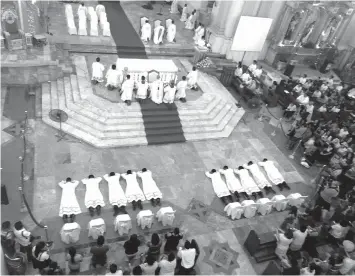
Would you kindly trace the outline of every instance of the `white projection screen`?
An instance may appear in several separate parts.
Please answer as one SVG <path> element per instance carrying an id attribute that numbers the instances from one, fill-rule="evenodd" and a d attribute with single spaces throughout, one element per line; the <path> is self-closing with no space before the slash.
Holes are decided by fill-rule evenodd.
<path id="1" fill-rule="evenodd" d="M 231 49 L 233 51 L 245 51 L 258 52 L 262 50 L 265 41 L 271 26 L 273 19 L 269 18 L 254 17 L 246 16 L 241 16 L 233 41 Z"/>

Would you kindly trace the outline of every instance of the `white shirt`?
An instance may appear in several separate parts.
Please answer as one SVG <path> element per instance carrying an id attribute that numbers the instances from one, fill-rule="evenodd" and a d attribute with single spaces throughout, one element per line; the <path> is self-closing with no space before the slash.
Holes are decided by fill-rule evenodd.
<path id="1" fill-rule="evenodd" d="M 297 102 L 298 102 L 303 105 L 307 105 L 309 102 L 309 97 L 302 94 L 302 96 L 301 94 L 298 98 L 297 96 Z"/>
<path id="2" fill-rule="evenodd" d="M 347 227 L 343 227 L 339 224 L 336 224 L 331 226 L 330 234 L 334 237 L 338 239 L 343 238 L 346 234 L 348 229 Z"/>
<path id="3" fill-rule="evenodd" d="M 301 249 L 301 248 L 303 245 L 308 234 L 308 230 L 304 231 L 306 232 L 299 231 L 301 230 L 297 230 L 293 232 L 293 240 L 290 246 L 290 249 L 297 250 Z"/>
<path id="4" fill-rule="evenodd" d="M 178 253 L 178 255 L 182 260 L 181 259 L 181 264 L 184 268 L 188 269 L 192 267 L 193 267 L 195 261 L 196 251 L 194 248 L 189 248 L 191 249 L 180 249 Z"/>
<path id="5" fill-rule="evenodd" d="M 260 77 L 262 73 L 262 69 L 255 69 L 253 73 L 254 76 L 258 78 L 260 78 Z"/>
<path id="6" fill-rule="evenodd" d="M 241 78 L 242 78 L 243 83 L 244 82 L 246 82 L 250 81 L 250 75 L 248 73 L 244 73 Z"/>
<path id="7" fill-rule="evenodd" d="M 23 246 L 27 246 L 31 244 L 30 239 L 31 233 L 24 228 L 20 229 L 22 230 L 18 230 L 14 229 L 14 233 L 16 240 L 19 244 Z"/>
<path id="8" fill-rule="evenodd" d="M 253 63 L 254 64 L 251 64 L 248 68 L 249 71 L 253 72 L 255 72 L 253 71 L 257 69 L 257 65 Z"/>
<path id="9" fill-rule="evenodd" d="M 312 97 L 317 98 L 318 98 L 323 94 L 318 90 L 314 92 L 312 96 Z"/>
<path id="10" fill-rule="evenodd" d="M 314 105 L 307 105 L 306 108 L 306 112 L 311 113 L 313 113 L 314 107 Z"/>
<path id="11" fill-rule="evenodd" d="M 243 74 L 243 69 L 242 68 L 238 68 L 236 69 L 234 75 L 235 73 L 235 76 L 241 77 Z"/>
<path id="12" fill-rule="evenodd" d="M 302 89 L 301 85 L 296 85 L 293 90 L 297 93 L 299 93 L 303 90 Z"/>
<path id="13" fill-rule="evenodd" d="M 302 76 L 299 80 L 299 82 L 303 85 L 306 83 L 307 79 L 303 77 Z"/>

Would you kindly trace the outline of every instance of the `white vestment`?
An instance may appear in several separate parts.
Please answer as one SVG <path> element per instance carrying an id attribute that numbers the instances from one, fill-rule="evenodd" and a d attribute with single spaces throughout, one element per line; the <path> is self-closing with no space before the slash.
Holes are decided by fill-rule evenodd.
<path id="1" fill-rule="evenodd" d="M 97 13 L 95 13 L 91 15 L 90 24 L 90 35 L 93 36 L 98 36 L 98 18 L 96 14 Z"/>
<path id="2" fill-rule="evenodd" d="M 157 186 L 156 183 L 152 177 L 152 172 L 148 170 L 145 172 L 143 172 L 141 171 L 136 174 L 142 179 L 142 185 L 144 194 L 147 200 L 155 199 L 159 198 L 161 199 L 162 198 L 162 194 L 160 190 Z"/>
<path id="3" fill-rule="evenodd" d="M 198 84 L 197 83 L 198 73 L 196 69 L 195 71 L 191 71 L 187 76 L 188 83 L 187 84 L 189 89 L 190 89 Z"/>
<path id="4" fill-rule="evenodd" d="M 182 14 L 180 20 L 180 21 L 185 22 L 187 19 L 187 7 L 183 7 Z"/>
<path id="5" fill-rule="evenodd" d="M 278 185 L 284 182 L 285 181 L 283 177 L 279 171 L 274 164 L 274 162 L 269 160 L 263 162 L 259 162 L 259 165 L 263 167 L 269 179 L 273 184 Z"/>
<path id="6" fill-rule="evenodd" d="M 260 189 L 264 189 L 266 187 L 272 187 L 272 186 L 268 181 L 264 175 L 261 171 L 257 164 L 254 163 L 250 165 L 245 164 L 243 167 L 249 170 L 251 173 L 253 177 L 255 182 L 258 186 Z"/>
<path id="7" fill-rule="evenodd" d="M 230 194 L 230 193 L 224 181 L 223 181 L 219 172 L 212 173 L 208 172 L 205 173 L 207 177 L 211 178 L 214 191 L 219 198 L 222 197 L 231 195 Z"/>
<path id="8" fill-rule="evenodd" d="M 98 4 L 95 9 L 96 12 L 98 17 L 100 17 L 100 15 L 103 11 L 104 14 L 106 11 L 105 12 L 105 7 L 103 5 L 99 4 Z"/>
<path id="9" fill-rule="evenodd" d="M 77 11 L 78 17 L 79 15 L 80 14 L 84 14 L 86 17 L 88 13 L 87 8 L 87 7 L 80 5 L 79 6 Z"/>
<path id="10" fill-rule="evenodd" d="M 194 28 L 194 21 L 195 23 L 194 19 L 194 15 L 191 14 L 187 20 L 185 24 L 185 28 L 191 30 Z"/>
<path id="11" fill-rule="evenodd" d="M 105 68 L 104 67 L 100 62 L 96 62 L 95 60 L 92 65 L 92 80 L 95 80 L 99 82 L 103 82 L 103 72 Z"/>
<path id="12" fill-rule="evenodd" d="M 147 91 L 149 87 L 149 85 L 146 81 L 144 84 L 140 82 L 137 85 L 138 89 L 137 90 L 136 98 L 142 99 L 146 99 L 147 97 L 147 93 L 148 93 Z"/>
<path id="13" fill-rule="evenodd" d="M 163 90 L 164 92 L 163 82 L 159 79 L 157 80 L 156 80 L 150 85 L 151 89 L 150 92 L 150 96 L 151 100 L 157 104 L 161 104 L 163 100 Z"/>
<path id="14" fill-rule="evenodd" d="M 235 175 L 233 171 L 233 169 L 229 168 L 227 169 L 220 169 L 219 172 L 224 175 L 226 179 L 226 183 L 228 188 L 232 193 L 236 192 L 240 193 L 245 191 L 237 177 Z"/>
<path id="15" fill-rule="evenodd" d="M 186 98 L 186 93 L 187 81 L 186 81 L 180 80 L 182 81 L 179 81 L 176 87 L 177 91 L 175 97 L 177 99 Z"/>
<path id="16" fill-rule="evenodd" d="M 165 28 L 163 26 L 159 26 L 154 29 L 154 44 L 159 44 L 161 43 L 163 39 L 164 31 Z"/>
<path id="17" fill-rule="evenodd" d="M 110 85 L 110 86 L 117 87 L 115 88 L 119 87 L 120 81 L 120 75 L 121 75 L 119 71 L 115 69 L 115 70 L 111 68 L 107 71 L 106 75 L 107 83 L 106 82 L 106 87 Z"/>
<path id="18" fill-rule="evenodd" d="M 176 26 L 175 24 L 171 24 L 168 28 L 167 33 L 167 41 L 171 43 L 174 42 L 175 37 L 176 33 Z"/>
<path id="19" fill-rule="evenodd" d="M 239 170 L 240 169 L 235 169 L 234 172 L 239 175 L 241 181 L 241 185 L 242 185 L 245 191 L 248 195 L 250 195 L 255 192 L 260 192 L 260 190 L 252 178 L 251 178 L 247 169 L 243 169 Z"/>
<path id="20" fill-rule="evenodd" d="M 102 194 L 99 188 L 99 184 L 102 179 L 101 177 L 97 177 L 95 178 L 91 178 L 83 179 L 82 181 L 86 186 L 85 201 L 85 205 L 87 208 L 91 207 L 96 208 L 99 204 L 101 207 L 105 206 L 105 205 Z"/>
<path id="21" fill-rule="evenodd" d="M 79 22 L 78 35 L 81 35 L 86 36 L 87 34 L 87 22 L 86 17 L 82 17 L 84 18 L 79 18 Z"/>
<path id="22" fill-rule="evenodd" d="M 122 85 L 122 92 L 123 90 L 121 97 L 122 101 L 126 101 L 127 100 L 132 101 L 132 97 L 134 85 L 134 81 L 130 79 L 129 80 L 125 80 Z"/>
<path id="23" fill-rule="evenodd" d="M 118 207 L 127 205 L 127 199 L 123 190 L 119 182 L 120 176 L 119 172 L 114 174 L 116 175 L 112 176 L 109 176 L 109 174 L 106 174 L 102 177 L 108 182 L 109 194 L 109 201 L 111 205 L 117 205 Z"/>
<path id="24" fill-rule="evenodd" d="M 129 202 L 137 201 L 139 200 L 144 201 L 145 199 L 145 197 L 140 187 L 136 177 L 136 173 L 134 172 L 131 173 L 133 174 L 122 174 L 121 176 L 125 179 L 127 184 L 126 187 L 126 192 L 125 194 L 128 201 Z"/>
<path id="25" fill-rule="evenodd" d="M 202 40 L 203 35 L 204 37 L 205 29 L 202 27 L 200 26 L 196 29 L 195 33 L 194 40 L 196 44 L 201 40 Z"/>
<path id="26" fill-rule="evenodd" d="M 149 23 L 145 23 L 142 27 L 141 32 L 141 38 L 143 41 L 147 41 L 151 39 L 151 25 Z"/>
<path id="27" fill-rule="evenodd" d="M 62 189 L 62 193 L 59 212 L 59 216 L 68 215 L 68 216 L 72 214 L 76 215 L 81 213 L 80 205 L 79 204 L 76 197 L 75 190 L 79 183 L 79 181 L 68 182 L 62 181 L 58 184 Z"/>
<path id="28" fill-rule="evenodd" d="M 171 5 L 170 13 L 175 14 L 175 13 L 179 13 L 178 8 L 178 1 L 180 0 L 173 0 L 172 4 Z"/>
<path id="29" fill-rule="evenodd" d="M 251 64 L 248 68 L 249 71 L 253 73 L 255 69 L 256 70 L 257 69 L 257 65 L 253 63 L 254 64 Z"/>
<path id="30" fill-rule="evenodd" d="M 175 85 L 174 87 L 172 87 L 169 85 L 164 88 L 164 95 L 163 102 L 165 103 L 169 103 L 169 104 L 173 103 L 175 98 L 176 89 Z"/>

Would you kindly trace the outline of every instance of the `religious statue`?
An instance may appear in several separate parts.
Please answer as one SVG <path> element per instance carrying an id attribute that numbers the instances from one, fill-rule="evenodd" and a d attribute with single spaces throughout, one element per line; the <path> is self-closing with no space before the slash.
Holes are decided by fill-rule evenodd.
<path id="1" fill-rule="evenodd" d="M 305 45 L 308 41 L 314 29 L 315 25 L 315 22 L 317 21 L 314 21 L 311 23 L 306 27 L 304 32 L 303 33 L 300 42 L 301 40 L 301 45 Z"/>
<path id="2" fill-rule="evenodd" d="M 336 17 L 333 17 L 329 23 L 327 27 L 322 33 L 320 38 L 320 42 L 319 44 L 321 47 L 326 45 L 329 41 L 329 40 L 332 36 L 336 30 L 338 25 L 338 21 Z"/>
<path id="3" fill-rule="evenodd" d="M 284 40 L 288 40 L 288 41 L 292 40 L 293 35 L 297 27 L 300 22 L 301 16 L 300 18 L 300 13 L 297 12 L 292 18 L 289 25 L 285 35 Z"/>
<path id="4" fill-rule="evenodd" d="M 178 1 L 180 0 L 173 0 L 170 11 L 170 13 L 174 14 L 179 13 L 178 6 Z"/>

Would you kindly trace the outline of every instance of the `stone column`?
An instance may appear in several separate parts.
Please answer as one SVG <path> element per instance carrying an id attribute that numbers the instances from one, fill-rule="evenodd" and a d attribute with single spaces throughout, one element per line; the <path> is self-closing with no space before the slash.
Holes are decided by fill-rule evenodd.
<path id="1" fill-rule="evenodd" d="M 24 30 L 24 22 L 22 8 L 21 0 L 18 0 L 18 9 L 20 20 L 21 30 L 25 31 Z"/>

